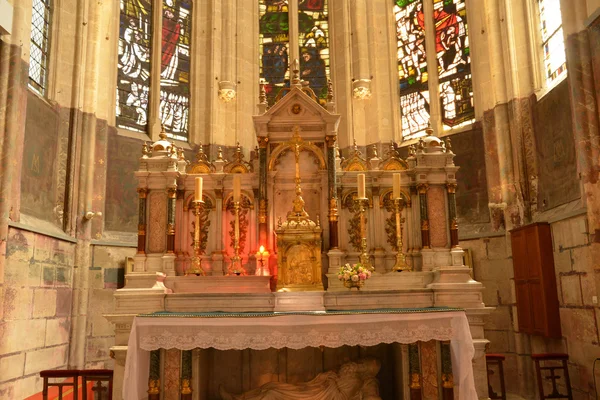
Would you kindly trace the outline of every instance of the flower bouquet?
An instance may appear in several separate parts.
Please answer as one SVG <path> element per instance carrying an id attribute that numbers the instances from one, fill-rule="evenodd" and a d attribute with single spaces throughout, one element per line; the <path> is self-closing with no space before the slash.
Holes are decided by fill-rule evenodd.
<path id="1" fill-rule="evenodd" d="M 338 279 L 343 282 L 344 286 L 348 288 L 356 287 L 359 291 L 361 286 L 363 286 L 365 281 L 370 278 L 372 273 L 369 268 L 365 267 L 359 263 L 351 265 L 347 262 L 344 266 L 340 267 L 338 274 Z"/>

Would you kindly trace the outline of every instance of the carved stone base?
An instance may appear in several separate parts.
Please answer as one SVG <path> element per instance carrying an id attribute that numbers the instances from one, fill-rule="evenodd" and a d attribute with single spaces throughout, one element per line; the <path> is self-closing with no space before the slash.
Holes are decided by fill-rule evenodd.
<path id="1" fill-rule="evenodd" d="M 343 264 L 344 258 L 346 254 L 338 249 L 332 249 L 327 253 L 329 264 L 328 272 L 327 276 L 329 277 L 330 274 L 337 274 L 338 270 Z M 329 283 L 331 284 L 331 280 Z"/>
<path id="2" fill-rule="evenodd" d="M 278 312 L 287 311 L 325 311 L 324 300 L 324 296 L 325 292 L 321 291 L 313 291 L 311 292 L 280 292 L 274 293 L 275 301 L 274 311 Z"/>

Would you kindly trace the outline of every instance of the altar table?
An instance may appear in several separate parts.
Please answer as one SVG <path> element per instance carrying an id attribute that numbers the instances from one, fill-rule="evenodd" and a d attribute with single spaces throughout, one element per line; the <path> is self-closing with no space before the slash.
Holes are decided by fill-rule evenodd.
<path id="1" fill-rule="evenodd" d="M 281 348 L 299 349 L 307 347 L 373 346 L 382 343 L 395 343 L 408 344 L 420 341 L 450 341 L 452 353 L 452 365 L 455 386 L 459 389 L 459 400 L 470 400 L 477 399 L 473 375 L 472 362 L 475 352 L 467 318 L 463 310 L 447 308 L 424 308 L 420 309 L 388 309 L 310 312 L 259 312 L 231 313 L 227 312 L 183 313 L 161 312 L 135 316 L 129 339 L 126 360 L 123 390 L 124 400 L 141 400 L 147 397 L 150 351 L 163 348 L 185 350 L 213 348 L 220 350 L 229 350 Z"/>

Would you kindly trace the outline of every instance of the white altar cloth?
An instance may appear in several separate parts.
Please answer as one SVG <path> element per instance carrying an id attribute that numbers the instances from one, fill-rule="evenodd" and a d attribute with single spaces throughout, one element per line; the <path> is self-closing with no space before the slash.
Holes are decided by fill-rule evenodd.
<path id="1" fill-rule="evenodd" d="M 382 343 L 399 343 L 406 344 L 428 340 L 450 341 L 451 345 L 454 382 L 458 390 L 460 400 L 472 400 L 477 399 L 473 375 L 472 362 L 475 352 L 465 311 L 440 309 L 382 310 L 281 313 L 202 313 L 196 314 L 160 313 L 135 317 L 129 338 L 124 377 L 123 394 L 125 400 L 142 400 L 147 398 L 150 351 L 175 348 L 183 350 L 214 348 L 218 350 L 284 348 L 300 349 L 306 347 L 339 347 L 345 345 L 373 346 Z"/>

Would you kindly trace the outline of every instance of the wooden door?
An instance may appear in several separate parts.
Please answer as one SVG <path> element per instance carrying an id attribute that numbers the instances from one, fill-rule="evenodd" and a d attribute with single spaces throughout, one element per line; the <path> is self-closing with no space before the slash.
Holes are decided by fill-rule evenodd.
<path id="1" fill-rule="evenodd" d="M 526 333 L 531 333 L 533 329 L 531 303 L 532 301 L 528 283 L 529 276 L 528 253 L 526 235 L 524 230 L 512 231 L 512 247 L 515 287 L 517 306 L 517 313 L 519 326 L 519 330 Z"/>

